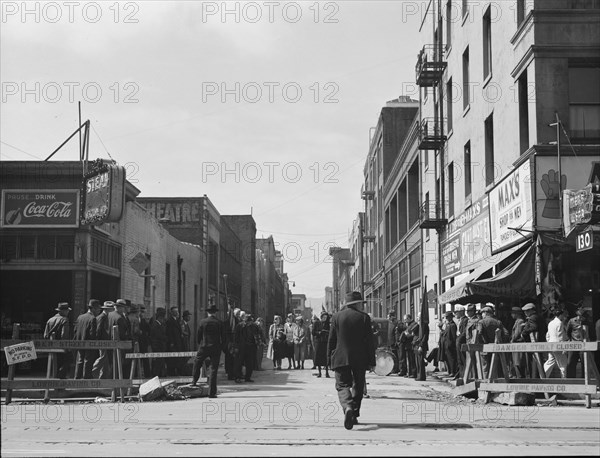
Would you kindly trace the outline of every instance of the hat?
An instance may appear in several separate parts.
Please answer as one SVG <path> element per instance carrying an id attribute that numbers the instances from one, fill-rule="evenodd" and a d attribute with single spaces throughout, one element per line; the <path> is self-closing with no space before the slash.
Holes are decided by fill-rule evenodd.
<path id="1" fill-rule="evenodd" d="M 485 307 L 488 307 L 492 309 L 492 311 L 495 307 L 495 305 L 493 303 L 489 302 L 488 301 L 485 305 Z"/>
<path id="2" fill-rule="evenodd" d="M 102 306 L 102 309 L 113 309 L 115 304 L 113 301 L 105 301 Z"/>
<path id="3" fill-rule="evenodd" d="M 476 309 L 476 305 L 474 304 L 469 304 L 466 306 L 466 310 L 469 311 L 475 311 Z"/>
<path id="4" fill-rule="evenodd" d="M 192 315 L 190 314 L 192 313 L 188 310 L 185 310 L 182 315 L 183 317 L 188 316 Z"/>
<path id="5" fill-rule="evenodd" d="M 137 313 L 139 310 L 138 306 L 134 304 L 131 304 L 129 308 L 129 313 Z"/>
<path id="6" fill-rule="evenodd" d="M 485 308 L 484 306 L 481 310 L 482 314 L 484 312 L 489 313 L 493 313 L 493 309 L 491 307 L 487 306 Z"/>
<path id="7" fill-rule="evenodd" d="M 446 311 L 444 315 L 447 318 L 452 318 L 454 317 L 454 313 L 451 311 Z"/>
<path id="8" fill-rule="evenodd" d="M 465 311 L 465 307 L 462 305 L 459 304 L 455 306 L 455 312 L 464 311 Z"/>
<path id="9" fill-rule="evenodd" d="M 522 309 L 519 307 L 515 306 L 511 308 L 511 312 L 516 313 L 522 313 Z"/>
<path id="10" fill-rule="evenodd" d="M 320 315 L 321 317 L 324 316 L 328 316 L 328 312 L 326 311 L 322 311 Z"/>
<path id="11" fill-rule="evenodd" d="M 146 308 L 144 305 L 140 305 L 139 309 L 141 312 L 145 312 Z"/>
<path id="12" fill-rule="evenodd" d="M 528 303 L 522 307 L 523 312 L 524 311 L 531 310 L 535 310 L 535 305 L 532 303 Z"/>
<path id="13" fill-rule="evenodd" d="M 101 307 L 101 303 L 99 300 L 95 299 L 90 299 L 89 304 L 88 302 L 88 307 L 93 308 L 99 308 Z"/>
<path id="14" fill-rule="evenodd" d="M 352 291 L 354 292 L 347 293 L 345 299 L 345 305 L 349 305 L 361 303 L 365 303 L 367 301 L 364 301 L 361 293 L 357 291 Z"/>
<path id="15" fill-rule="evenodd" d="M 210 304 L 206 309 L 207 313 L 208 312 L 214 313 L 218 311 L 218 308 L 216 304 Z M 185 311 L 184 314 L 185 316 Z M 189 315 L 189 312 L 188 313 Z"/>
<path id="16" fill-rule="evenodd" d="M 58 305 L 55 310 L 58 311 L 64 311 L 69 310 L 67 311 L 73 310 L 69 307 L 69 303 L 65 302 L 60 302 L 62 303 L 58 303 Z"/>
<path id="17" fill-rule="evenodd" d="M 301 320 L 303 320 L 303 317 L 299 315 L 295 317 L 295 319 L 296 321 Z"/>
<path id="18" fill-rule="evenodd" d="M 117 299 L 117 300 L 114 305 L 119 306 L 126 306 L 127 304 L 126 300 L 124 299 Z"/>

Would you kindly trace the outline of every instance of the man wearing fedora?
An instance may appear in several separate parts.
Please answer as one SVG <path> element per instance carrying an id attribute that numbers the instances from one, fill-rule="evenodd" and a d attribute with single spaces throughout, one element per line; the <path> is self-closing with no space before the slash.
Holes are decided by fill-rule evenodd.
<path id="1" fill-rule="evenodd" d="M 82 341 L 95 340 L 96 338 L 97 323 L 96 318 L 101 312 L 101 308 L 100 301 L 95 299 L 90 299 L 87 312 L 79 315 L 75 323 L 74 334 L 73 339 Z M 96 350 L 77 350 L 74 379 L 91 379 L 93 366 L 95 360 Z"/>
<path id="2" fill-rule="evenodd" d="M 70 327 L 68 319 L 69 312 L 72 310 L 67 302 L 62 302 L 54 309 L 58 312 L 46 322 L 44 334 L 44 339 L 66 340 L 70 339 Z M 60 353 L 57 356 L 58 378 L 65 378 L 69 369 L 70 357 L 70 352 Z"/>
<path id="3" fill-rule="evenodd" d="M 96 340 L 110 340 L 111 336 L 108 325 L 108 314 L 114 310 L 114 301 L 105 301 L 101 308 L 101 313 L 96 318 Z M 99 356 L 94 363 L 92 371 L 93 376 L 100 379 L 106 379 L 111 377 L 111 354 L 109 350 L 101 350 L 99 352 Z"/>
<path id="4" fill-rule="evenodd" d="M 351 429 L 358 423 L 357 419 L 360 415 L 360 409 L 366 384 L 365 377 L 366 370 L 376 365 L 371 322 L 368 315 L 363 311 L 364 301 L 360 292 L 354 291 L 346 295 L 344 308 L 333 315 L 328 343 L 328 349 L 327 354 L 329 366 L 335 371 L 336 387 L 339 400 L 344 412 L 344 428 Z"/>
<path id="5" fill-rule="evenodd" d="M 224 323 L 215 316 L 218 310 L 216 304 L 211 304 L 207 309 L 207 317 L 200 321 L 197 334 L 198 347 L 198 351 L 194 361 L 193 372 L 192 385 L 196 385 L 200 375 L 200 370 L 205 360 L 209 359 L 210 363 L 207 371 L 207 375 L 209 384 L 209 398 L 217 398 L 217 373 L 220 361 L 220 355 L 222 351 L 226 349 L 227 341 L 227 331 Z"/>

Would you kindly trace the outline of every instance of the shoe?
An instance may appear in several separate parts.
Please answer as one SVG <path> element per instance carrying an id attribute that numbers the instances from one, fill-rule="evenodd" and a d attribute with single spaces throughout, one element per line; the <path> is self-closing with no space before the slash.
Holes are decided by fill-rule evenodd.
<path id="1" fill-rule="evenodd" d="M 302 364 L 301 367 L 302 370 L 304 370 L 304 364 Z"/>
<path id="2" fill-rule="evenodd" d="M 235 377 L 231 376 L 228 376 L 228 380 L 235 380 Z"/>
<path id="3" fill-rule="evenodd" d="M 327 378 L 331 378 L 330 377 L 329 373 L 326 373 L 325 377 Z"/>
<path id="4" fill-rule="evenodd" d="M 313 370 L 317 369 L 316 368 L 316 366 L 314 366 L 310 369 Z"/>
<path id="5" fill-rule="evenodd" d="M 235 379 L 235 383 L 243 383 L 243 379 L 241 379 L 237 378 L 239 379 Z"/>
<path id="6" fill-rule="evenodd" d="M 280 370 L 282 369 L 281 366 L 278 366 L 277 369 Z"/>
<path id="7" fill-rule="evenodd" d="M 317 374 L 316 377 L 320 378 L 323 376 L 321 374 Z"/>
<path id="8" fill-rule="evenodd" d="M 347 409 L 345 413 L 344 424 L 345 429 L 350 430 L 353 428 L 355 419 L 354 413 L 352 409 Z"/>
<path id="9" fill-rule="evenodd" d="M 207 397 L 212 398 L 217 398 L 217 395 L 210 395 Z"/>
<path id="10" fill-rule="evenodd" d="M 439 370 L 436 366 L 432 372 L 433 373 L 439 372 Z"/>
<path id="11" fill-rule="evenodd" d="M 243 381 L 247 382 L 254 383 L 254 380 L 250 379 L 246 379 Z"/>
<path id="12" fill-rule="evenodd" d="M 355 415 L 354 420 L 354 425 L 358 425 L 359 423 L 357 418 Z"/>
<path id="13" fill-rule="evenodd" d="M 399 377 L 403 377 L 407 375 L 406 373 L 399 373 L 397 374 Z"/>

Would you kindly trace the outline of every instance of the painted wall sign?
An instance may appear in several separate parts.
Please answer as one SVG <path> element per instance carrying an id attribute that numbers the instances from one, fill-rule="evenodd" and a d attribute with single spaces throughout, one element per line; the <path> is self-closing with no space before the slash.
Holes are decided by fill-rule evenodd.
<path id="1" fill-rule="evenodd" d="M 82 209 L 81 224 L 99 224 L 107 222 L 118 222 L 122 217 L 123 211 L 125 204 L 125 171 L 124 167 L 106 163 L 99 159 L 90 165 L 90 171 L 85 175 L 82 186 Z"/>
<path id="2" fill-rule="evenodd" d="M 52 228 L 79 227 L 79 190 L 67 189 L 42 189 L 38 190 L 26 189 L 3 189 L 2 194 L 2 207 L 0 224 L 1 228 L 37 228 L 41 227 Z"/>
<path id="3" fill-rule="evenodd" d="M 495 254 L 524 240 L 529 234 L 533 227 L 532 208 L 532 182 L 530 161 L 526 161 L 499 182 L 488 194 L 489 202 L 489 215 L 491 250 Z"/>
<path id="4" fill-rule="evenodd" d="M 442 278 L 444 279 L 461 273 L 461 245 L 460 234 L 456 233 L 445 240 L 442 244 Z"/>
<path id="5" fill-rule="evenodd" d="M 169 224 L 184 224 L 197 223 L 201 221 L 202 211 L 202 201 L 198 199 L 179 200 L 175 201 L 171 200 L 147 200 L 138 197 L 137 202 L 144 206 L 149 213 L 159 220 L 165 218 L 169 219 Z"/>

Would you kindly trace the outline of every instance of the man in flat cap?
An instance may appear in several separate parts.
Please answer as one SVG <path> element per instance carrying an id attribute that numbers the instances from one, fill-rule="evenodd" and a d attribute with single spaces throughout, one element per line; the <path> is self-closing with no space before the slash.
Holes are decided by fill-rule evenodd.
<path id="1" fill-rule="evenodd" d="M 456 348 L 458 367 L 458 371 L 455 377 L 458 378 L 464 375 L 466 360 L 466 353 L 462 349 L 462 345 L 467 343 L 466 335 L 468 319 L 465 313 L 466 307 L 460 304 L 455 306 L 455 315 L 457 319 L 457 329 Z"/>
<path id="2" fill-rule="evenodd" d="M 522 329 L 521 336 L 523 342 L 541 342 L 545 341 L 546 331 L 546 326 L 542 317 L 537 313 L 536 306 L 532 303 L 527 303 L 522 308 L 526 318 Z M 537 356 L 543 365 L 543 354 L 527 353 L 526 357 L 530 371 L 530 378 L 540 378 L 540 371 L 534 359 Z"/>
<path id="3" fill-rule="evenodd" d="M 86 313 L 79 315 L 75 323 L 73 339 L 83 341 L 96 340 L 97 323 L 96 318 L 101 312 L 101 305 L 99 300 L 91 299 L 88 304 L 88 309 Z M 93 366 L 96 359 L 96 350 L 77 350 L 74 379 L 91 379 Z"/>
<path id="4" fill-rule="evenodd" d="M 344 412 L 344 428 L 351 429 L 358 423 L 357 419 L 360 415 L 360 409 L 365 387 L 365 376 L 366 370 L 376 365 L 371 322 L 369 316 L 363 311 L 364 301 L 360 292 L 354 291 L 346 295 L 344 308 L 333 315 L 328 343 L 327 353 L 329 366 L 335 371 L 336 387 L 339 400 Z"/>
<path id="5" fill-rule="evenodd" d="M 511 343 L 522 342 L 521 334 L 525 321 L 523 312 L 521 308 L 516 306 L 511 308 L 511 316 L 514 321 L 511 333 L 510 341 Z M 519 352 L 513 352 L 511 360 L 512 371 L 517 378 L 525 378 L 526 374 L 526 362 L 525 353 Z"/>
<path id="6" fill-rule="evenodd" d="M 96 340 L 110 340 L 111 338 L 108 326 L 108 314 L 114 310 L 114 301 L 105 301 L 101 307 L 101 311 L 97 317 L 96 315 Z M 95 378 L 104 379 L 110 378 L 111 374 L 111 369 L 112 353 L 108 350 L 103 350 L 99 350 L 99 355 L 93 365 L 92 373 Z"/>
<path id="7" fill-rule="evenodd" d="M 68 319 L 69 312 L 72 310 L 67 302 L 60 302 L 55 309 L 57 313 L 47 321 L 45 328 L 44 335 L 44 339 L 67 340 L 71 338 L 70 325 Z M 57 374 L 59 378 L 66 378 L 69 368 L 71 360 L 71 353 L 67 352 L 65 353 L 59 353 L 57 356 L 57 365 L 58 369 Z"/>
<path id="8" fill-rule="evenodd" d="M 218 309 L 215 304 L 211 304 L 207 309 L 207 317 L 200 321 L 197 334 L 198 350 L 195 360 L 194 358 L 192 385 L 196 385 L 200 375 L 200 370 L 205 360 L 209 359 L 210 363 L 208 367 L 207 374 L 209 385 L 209 398 L 217 398 L 217 373 L 219 365 L 221 352 L 226 349 L 227 341 L 227 333 L 225 324 L 216 317 Z"/>

